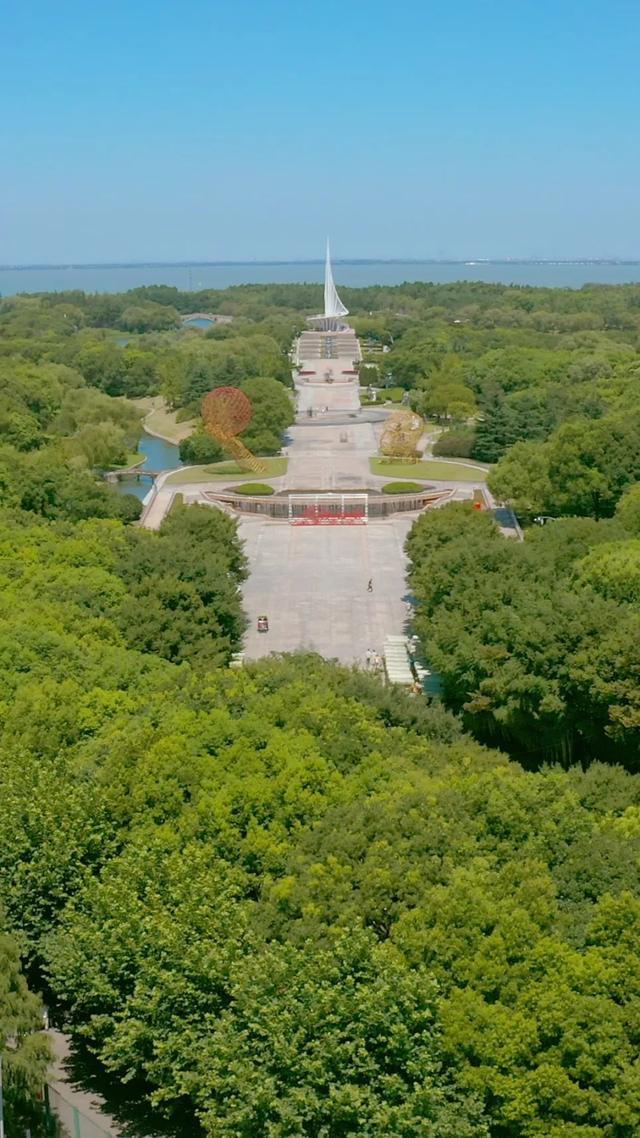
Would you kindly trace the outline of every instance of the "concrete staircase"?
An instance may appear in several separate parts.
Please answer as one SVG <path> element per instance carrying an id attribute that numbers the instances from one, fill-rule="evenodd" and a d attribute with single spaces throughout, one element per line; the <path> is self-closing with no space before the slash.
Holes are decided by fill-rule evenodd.
<path id="1" fill-rule="evenodd" d="M 305 331 L 301 333 L 296 345 L 296 358 L 301 367 L 305 363 L 324 359 L 339 360 L 344 360 L 352 363 L 360 360 L 361 354 L 358 340 L 352 329 L 342 332 L 331 332 Z"/>

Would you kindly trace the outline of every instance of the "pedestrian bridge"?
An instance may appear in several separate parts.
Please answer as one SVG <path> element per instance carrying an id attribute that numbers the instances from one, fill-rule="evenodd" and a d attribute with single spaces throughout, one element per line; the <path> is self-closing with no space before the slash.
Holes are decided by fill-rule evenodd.
<path id="1" fill-rule="evenodd" d="M 229 315 L 201 312 L 195 312 L 180 316 L 182 324 L 194 323 L 197 321 L 206 321 L 213 325 L 220 324 L 227 324 L 232 323 L 233 317 Z"/>
<path id="2" fill-rule="evenodd" d="M 153 483 L 161 472 L 133 467 L 127 469 L 106 471 L 104 475 L 105 480 L 110 484 L 126 481 L 133 481 L 138 482 L 147 480 Z"/>

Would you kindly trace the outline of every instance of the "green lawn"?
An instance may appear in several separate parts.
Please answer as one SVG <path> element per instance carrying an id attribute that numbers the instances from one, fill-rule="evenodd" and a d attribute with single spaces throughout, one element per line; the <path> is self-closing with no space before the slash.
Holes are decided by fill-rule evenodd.
<path id="1" fill-rule="evenodd" d="M 267 469 L 264 474 L 243 470 L 233 461 L 227 461 L 206 465 L 200 465 L 177 470 L 167 477 L 165 484 L 183 484 L 219 480 L 223 479 L 228 481 L 232 479 L 247 480 L 253 477 L 267 478 L 279 476 L 285 474 L 288 466 L 288 458 L 281 456 L 275 456 L 262 459 Z"/>
<path id="2" fill-rule="evenodd" d="M 395 462 L 373 457 L 370 461 L 371 473 L 391 479 L 409 479 L 473 481 L 485 480 L 487 471 L 485 467 L 454 462 L 435 460 L 424 460 L 413 463 L 399 461 Z"/>
<path id="3" fill-rule="evenodd" d="M 152 433 L 156 433 L 167 440 L 177 444 L 192 434 L 197 424 L 195 420 L 187 420 L 183 422 L 178 422 L 176 412 L 169 409 L 161 396 L 147 396 L 132 400 L 145 415 L 144 424 Z"/>

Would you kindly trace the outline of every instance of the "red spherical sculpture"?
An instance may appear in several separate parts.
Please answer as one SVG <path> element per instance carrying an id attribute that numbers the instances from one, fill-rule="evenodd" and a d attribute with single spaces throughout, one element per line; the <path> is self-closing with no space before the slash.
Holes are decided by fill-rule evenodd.
<path id="1" fill-rule="evenodd" d="M 205 396 L 202 403 L 202 417 L 206 427 L 214 437 L 223 438 L 231 438 L 239 434 L 246 428 L 252 417 L 252 407 L 250 401 L 244 392 L 238 388 L 229 386 L 214 389 Z"/>

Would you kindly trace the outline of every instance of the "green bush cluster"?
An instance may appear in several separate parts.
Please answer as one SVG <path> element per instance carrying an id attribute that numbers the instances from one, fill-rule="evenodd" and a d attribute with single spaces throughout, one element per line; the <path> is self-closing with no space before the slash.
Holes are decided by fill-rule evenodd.
<path id="1" fill-rule="evenodd" d="M 209 434 L 202 429 L 199 429 L 179 443 L 179 453 L 181 461 L 186 464 L 203 465 L 215 463 L 223 460 L 225 456 L 221 445 Z"/>
<path id="2" fill-rule="evenodd" d="M 475 443 L 475 431 L 465 428 L 457 428 L 444 431 L 437 439 L 433 445 L 432 452 L 434 456 L 469 458 L 473 456 Z"/>
<path id="3" fill-rule="evenodd" d="M 274 487 L 264 483 L 254 482 L 256 483 L 243 483 L 234 487 L 234 492 L 245 495 L 260 496 L 267 496 L 275 494 Z"/>
<path id="4" fill-rule="evenodd" d="M 406 494 L 423 491 L 425 487 L 420 483 L 409 481 L 395 481 L 384 484 L 381 489 L 384 494 Z"/>

